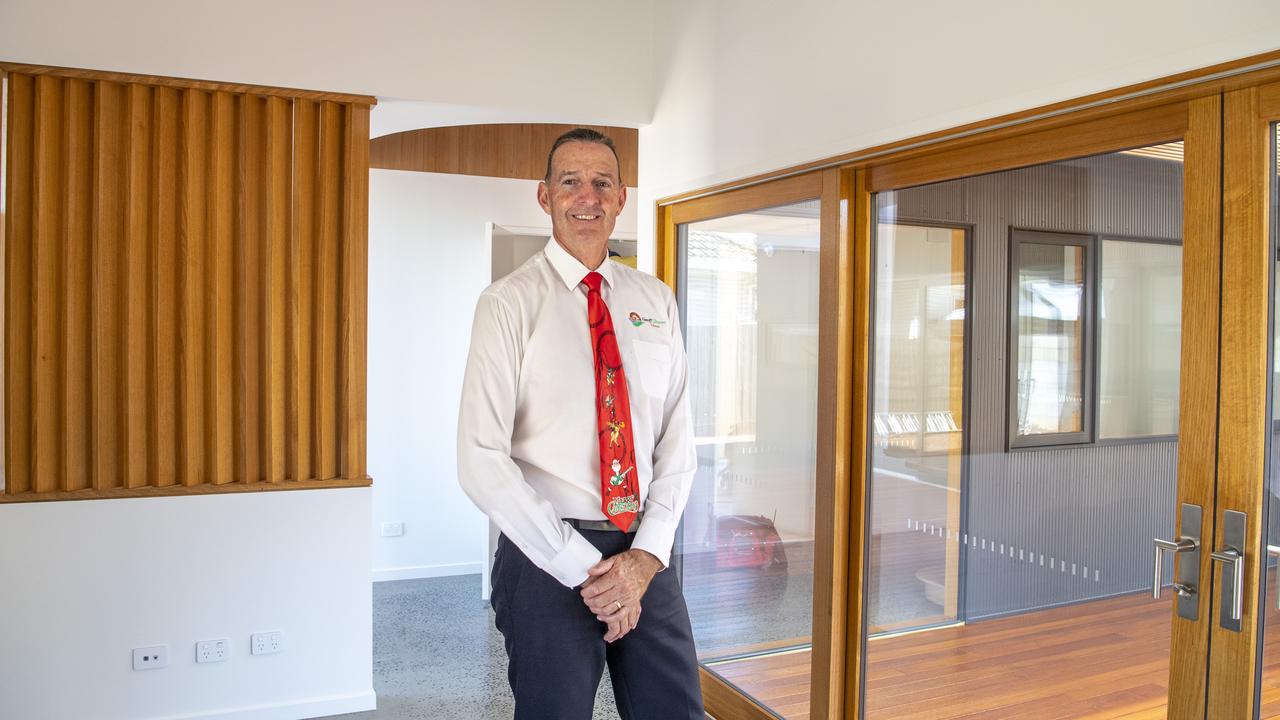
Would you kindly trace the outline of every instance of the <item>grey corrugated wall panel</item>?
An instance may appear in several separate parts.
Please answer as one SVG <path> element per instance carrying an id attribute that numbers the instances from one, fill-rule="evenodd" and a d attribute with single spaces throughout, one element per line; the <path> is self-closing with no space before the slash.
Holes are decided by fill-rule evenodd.
<path id="1" fill-rule="evenodd" d="M 1072 449 L 1042 450 L 973 457 L 970 466 L 968 533 L 979 544 L 968 546 L 965 593 L 967 617 L 973 619 L 1139 590 L 1150 585 L 1151 539 L 1171 532 L 1174 515 L 1177 442 L 1169 441 Z M 982 539 L 994 550 L 980 550 Z"/>
<path id="2" fill-rule="evenodd" d="M 988 540 L 987 550 L 969 545 L 965 579 L 965 617 L 976 619 L 1137 590 L 1150 582 L 1151 537 L 1173 532 L 1177 440 L 1014 452 L 1006 452 L 1008 280 L 1007 267 L 1010 228 L 1043 230 L 1180 241 L 1182 233 L 1182 169 L 1179 163 L 1118 154 L 1022 169 L 878 195 L 881 219 L 950 221 L 972 225 L 968 404 L 970 457 L 966 495 L 967 529 L 971 539 Z M 1017 560 L 1016 550 L 1036 553 L 1036 564 Z"/>

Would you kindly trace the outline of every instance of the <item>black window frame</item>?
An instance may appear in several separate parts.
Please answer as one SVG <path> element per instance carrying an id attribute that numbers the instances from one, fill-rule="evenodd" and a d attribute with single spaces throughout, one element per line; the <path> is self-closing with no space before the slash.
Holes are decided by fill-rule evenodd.
<path id="1" fill-rule="evenodd" d="M 1010 227 L 1007 277 L 1008 289 L 1007 361 L 1006 450 L 1011 451 L 1134 444 L 1177 440 L 1178 434 L 1153 434 L 1101 438 L 1099 432 L 1099 379 L 1101 368 L 1100 347 L 1100 308 L 1103 246 L 1106 241 L 1182 247 L 1182 239 L 1128 236 L 1116 233 L 1092 234 Z M 1085 312 L 1083 325 L 1084 341 L 1082 399 L 1083 426 L 1087 431 L 1021 436 L 1017 434 L 1017 405 L 1018 279 L 1017 252 L 1019 243 L 1072 245 L 1085 247 Z"/>
<path id="2" fill-rule="evenodd" d="M 1089 234 L 1027 229 L 1011 227 L 1009 237 L 1008 272 L 1007 276 L 1008 300 L 1007 402 L 1006 409 L 1007 450 L 1030 448 L 1088 445 L 1095 441 L 1096 370 L 1097 360 L 1096 350 L 1097 264 L 1097 237 Z M 1081 248 L 1083 253 L 1084 285 L 1083 300 L 1080 317 L 1082 341 L 1081 360 L 1081 429 L 1077 431 L 1023 435 L 1018 432 L 1018 357 L 1020 292 L 1019 277 L 1019 248 L 1023 245 L 1052 245 Z"/>

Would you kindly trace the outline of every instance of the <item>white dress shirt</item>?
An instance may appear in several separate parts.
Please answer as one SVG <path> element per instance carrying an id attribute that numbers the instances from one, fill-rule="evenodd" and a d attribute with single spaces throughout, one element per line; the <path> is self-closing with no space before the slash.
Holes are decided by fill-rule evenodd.
<path id="1" fill-rule="evenodd" d="M 603 520 L 592 343 L 588 326 L 586 288 L 581 282 L 589 270 L 552 238 L 541 252 L 484 291 L 478 300 L 461 399 L 458 442 L 459 483 L 471 499 L 534 564 L 570 588 L 581 584 L 602 554 L 562 518 Z M 606 259 L 597 270 L 603 277 L 602 292 L 618 339 L 627 384 L 643 518 L 631 548 L 648 551 L 666 565 L 696 467 L 687 385 L 687 365 L 674 297 L 669 288 L 654 277 Z"/>

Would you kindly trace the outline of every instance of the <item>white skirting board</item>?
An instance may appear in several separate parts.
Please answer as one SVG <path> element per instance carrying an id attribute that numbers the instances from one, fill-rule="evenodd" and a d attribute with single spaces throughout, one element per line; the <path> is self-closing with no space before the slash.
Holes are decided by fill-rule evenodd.
<path id="1" fill-rule="evenodd" d="M 367 711 L 376 709 L 376 693 L 372 690 L 363 693 L 307 699 L 295 702 L 253 706 L 187 715 L 167 716 L 155 720 L 300 720 Z"/>
<path id="2" fill-rule="evenodd" d="M 426 565 L 391 568 L 376 569 L 372 571 L 372 578 L 374 582 L 441 577 L 474 574 L 480 574 L 483 570 L 482 563 L 473 562 L 435 565 Z"/>

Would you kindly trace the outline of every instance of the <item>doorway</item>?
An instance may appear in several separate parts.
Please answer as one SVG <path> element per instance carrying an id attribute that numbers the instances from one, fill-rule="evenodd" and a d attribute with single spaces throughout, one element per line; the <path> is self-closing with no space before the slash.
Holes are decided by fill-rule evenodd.
<path id="1" fill-rule="evenodd" d="M 803 479 L 782 484 L 814 504 L 812 566 L 808 644 L 763 638 L 759 647 L 725 657 L 711 645 L 703 660 L 708 711 L 746 717 L 939 717 L 1254 718 L 1280 714 L 1280 679 L 1273 678 L 1267 622 L 1280 619 L 1271 578 L 1280 550 L 1280 524 L 1266 514 L 1280 492 L 1268 489 L 1277 379 L 1273 299 L 1276 281 L 1276 122 L 1280 120 L 1280 92 L 1270 70 L 1088 106 L 1074 114 L 1015 119 L 990 131 L 869 151 L 721 192 L 663 201 L 659 208 L 659 271 L 695 311 L 700 302 L 691 269 L 708 258 L 727 269 L 743 246 L 758 260 L 762 245 L 718 238 L 719 250 L 699 260 L 690 237 L 716 229 L 707 223 L 817 199 L 818 270 L 791 295 L 817 298 L 814 404 L 793 410 L 792 426 L 812 428 L 813 463 L 791 465 Z M 690 349 L 691 374 L 734 375 L 737 407 L 759 406 L 761 383 L 792 383 L 801 371 L 728 362 Z M 699 466 L 719 492 L 734 448 L 722 446 Z M 743 533 L 745 555 L 767 550 L 777 526 Z M 719 611 L 728 619 L 752 606 L 748 595 Z M 714 537 L 704 512 L 692 537 Z M 724 346 L 745 333 L 739 329 L 716 336 Z"/>

